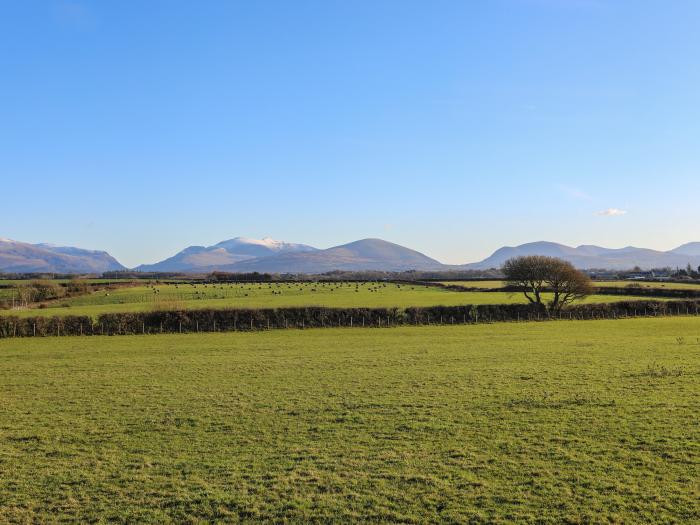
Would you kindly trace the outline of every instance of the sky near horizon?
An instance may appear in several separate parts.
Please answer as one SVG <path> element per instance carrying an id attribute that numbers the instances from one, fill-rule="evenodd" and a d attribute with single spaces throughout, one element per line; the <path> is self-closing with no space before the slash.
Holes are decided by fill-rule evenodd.
<path id="1" fill-rule="evenodd" d="M 209 245 L 236 236 L 275 238 L 324 248 L 366 237 L 378 237 L 411 247 L 449 264 L 481 260 L 501 246 L 541 240 L 612 247 L 632 245 L 666 250 L 700 238 L 700 7 L 698 0 L 634 1 L 592 0 L 386 1 L 151 1 L 24 0 L 0 2 L 0 237 L 107 250 L 127 266 L 158 261 L 189 245 Z"/>

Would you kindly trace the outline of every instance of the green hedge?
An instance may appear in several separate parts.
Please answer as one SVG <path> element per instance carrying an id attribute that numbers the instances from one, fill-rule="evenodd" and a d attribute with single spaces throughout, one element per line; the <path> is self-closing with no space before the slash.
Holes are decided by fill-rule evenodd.
<path id="1" fill-rule="evenodd" d="M 0 317 L 0 338 L 16 337 L 78 335 L 110 335 L 228 331 L 252 331 L 272 329 L 338 327 L 387 327 L 405 325 L 456 324 L 488 322 L 529 321 L 559 319 L 611 319 L 640 316 L 695 315 L 700 314 L 700 300 L 668 301 L 646 300 L 572 306 L 552 315 L 542 308 L 526 304 L 445 306 L 399 308 L 326 308 L 320 307 L 265 309 L 218 309 L 102 314 L 95 322 L 86 316 L 42 317 L 21 318 L 8 316 Z"/>
<path id="2" fill-rule="evenodd" d="M 658 288 L 652 288 L 631 286 L 633 287 L 595 287 L 595 293 L 599 295 L 623 295 L 628 296 L 665 298 L 684 299 L 700 299 L 700 289 L 696 290 L 690 289 Z"/>

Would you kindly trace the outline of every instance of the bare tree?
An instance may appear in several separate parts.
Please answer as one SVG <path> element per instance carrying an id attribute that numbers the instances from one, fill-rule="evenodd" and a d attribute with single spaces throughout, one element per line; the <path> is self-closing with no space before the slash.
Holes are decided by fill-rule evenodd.
<path id="1" fill-rule="evenodd" d="M 510 259 L 505 262 L 502 269 L 508 286 L 515 288 L 523 292 L 530 303 L 541 305 L 542 301 L 541 295 L 543 291 L 545 282 L 547 261 L 551 258 L 540 256 L 524 256 Z"/>
<path id="2" fill-rule="evenodd" d="M 549 304 L 550 310 L 555 312 L 560 311 L 562 307 L 576 300 L 582 299 L 593 293 L 594 289 L 590 279 L 586 274 L 578 270 L 569 262 L 558 259 L 553 259 L 545 282 L 547 287 L 553 294 L 552 300 Z"/>
<path id="3" fill-rule="evenodd" d="M 34 288 L 25 284 L 17 285 L 16 289 L 19 300 L 19 307 L 25 307 L 33 301 L 34 293 Z"/>
<path id="4" fill-rule="evenodd" d="M 530 303 L 544 307 L 543 293 L 548 292 L 552 293 L 552 299 L 547 305 L 550 311 L 557 312 L 567 304 L 591 294 L 593 289 L 590 279 L 587 275 L 573 267 L 570 263 L 557 258 L 542 256 L 522 256 L 507 260 L 502 269 L 508 285 L 517 289 L 523 293 Z"/>

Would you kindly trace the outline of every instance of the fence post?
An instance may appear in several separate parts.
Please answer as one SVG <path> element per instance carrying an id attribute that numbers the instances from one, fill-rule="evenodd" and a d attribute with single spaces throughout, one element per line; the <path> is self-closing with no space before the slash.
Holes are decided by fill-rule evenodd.
<path id="1" fill-rule="evenodd" d="M 179 324 L 179 333 L 182 333 L 182 322 L 180 319 Z"/>
<path id="2" fill-rule="evenodd" d="M 33 326 L 33 335 L 35 338 L 36 334 L 36 324 L 34 321 Z"/>

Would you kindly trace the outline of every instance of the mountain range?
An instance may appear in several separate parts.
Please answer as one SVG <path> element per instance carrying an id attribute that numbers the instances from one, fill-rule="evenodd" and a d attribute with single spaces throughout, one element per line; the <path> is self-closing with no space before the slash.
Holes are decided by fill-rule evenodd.
<path id="1" fill-rule="evenodd" d="M 523 255 L 544 255 L 562 258 L 582 269 L 628 270 L 637 266 L 644 269 L 700 265 L 700 242 L 687 243 L 667 252 L 633 247 L 613 249 L 590 245 L 571 247 L 561 244 L 544 241 L 497 249 L 492 255 L 480 262 L 461 265 L 446 265 L 419 252 L 381 239 L 365 239 L 325 249 L 266 238 L 262 240 L 237 237 L 211 246 L 191 246 L 160 262 L 138 266 L 135 270 L 153 272 L 208 272 L 212 271 L 290 273 L 321 273 L 335 270 L 354 271 L 376 270 L 383 271 L 428 270 L 483 270 L 500 267 L 508 258 Z M 11 273 L 33 272 L 62 273 L 97 273 L 127 269 L 106 252 L 41 244 L 32 244 L 0 238 L 0 272 Z"/>
<path id="2" fill-rule="evenodd" d="M 648 269 L 670 267 L 680 267 L 685 268 L 689 263 L 696 268 L 700 263 L 700 243 L 688 243 L 667 252 L 643 248 L 629 247 L 613 249 L 590 245 L 582 245 L 574 248 L 561 244 L 551 242 L 541 241 L 513 247 L 504 247 L 497 250 L 489 257 L 477 263 L 467 264 L 461 267 L 468 269 L 485 269 L 501 267 L 505 261 L 513 257 L 525 255 L 542 255 L 560 258 L 568 261 L 578 268 L 583 269 L 595 269 L 628 270 L 637 266 L 643 269 Z"/>
<path id="3" fill-rule="evenodd" d="M 0 272 L 11 273 L 101 273 L 107 271 L 123 270 L 127 269 L 106 252 L 67 247 L 56 246 L 49 244 L 32 244 L 0 238 Z"/>
<path id="4" fill-rule="evenodd" d="M 276 255 L 314 252 L 319 250 L 310 246 L 279 241 L 267 238 L 261 240 L 239 237 L 224 241 L 208 247 L 200 246 L 191 246 L 164 260 L 154 264 L 139 265 L 136 270 L 153 272 L 164 271 L 187 271 L 207 269 L 223 269 L 243 261 L 254 259 L 265 258 Z"/>
<path id="5" fill-rule="evenodd" d="M 438 269 L 442 267 L 441 263 L 418 252 L 380 239 L 366 239 L 327 249 L 319 249 L 306 245 L 277 241 L 267 238 L 260 240 L 241 238 L 235 238 L 209 247 L 193 246 L 185 249 L 171 257 L 156 264 L 138 266 L 139 271 L 227 271 L 231 272 L 320 273 L 336 270 L 345 270 L 349 271 L 372 270 L 399 271 L 413 269 Z"/>

